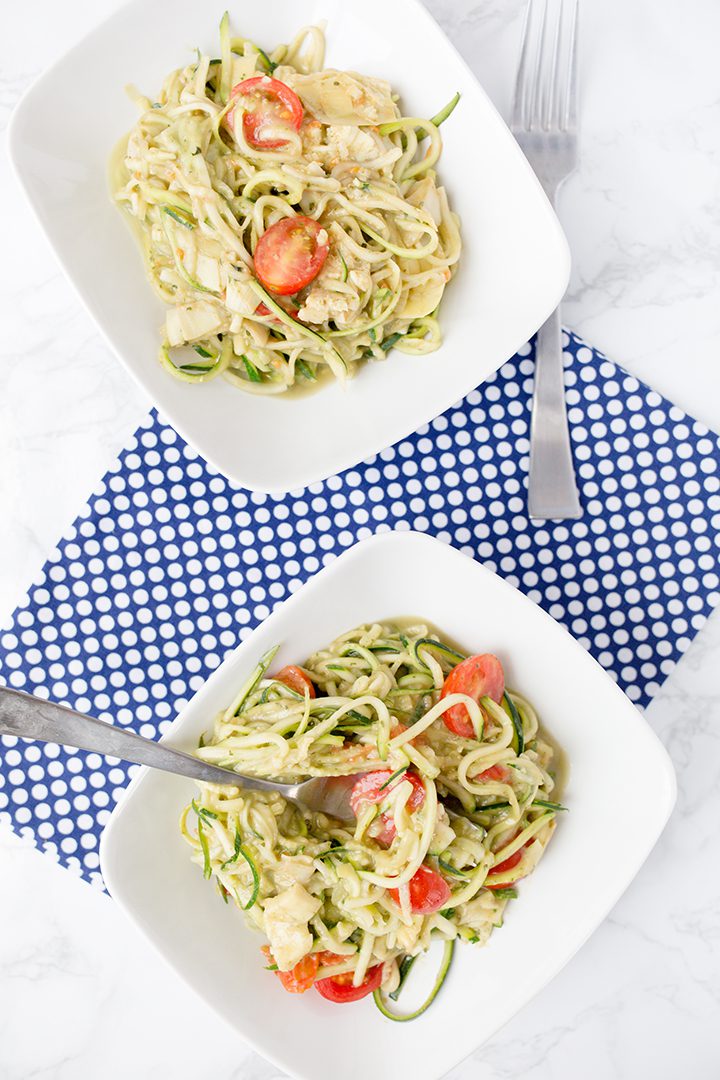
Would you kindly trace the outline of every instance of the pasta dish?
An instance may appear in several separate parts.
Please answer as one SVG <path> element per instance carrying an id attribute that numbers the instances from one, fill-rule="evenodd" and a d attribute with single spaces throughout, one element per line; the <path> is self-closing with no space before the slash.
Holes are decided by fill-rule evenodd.
<path id="1" fill-rule="evenodd" d="M 292 42 L 267 53 L 249 40 L 231 36 L 227 12 L 220 26 L 220 57 L 202 55 L 167 77 L 156 101 L 131 91 L 142 113 L 123 145 L 122 164 L 113 181 L 114 197 L 130 216 L 141 239 L 147 274 L 157 294 L 167 305 L 159 360 L 172 375 L 194 383 L 221 376 L 250 393 L 274 394 L 315 382 L 325 372 L 342 379 L 352 374 L 362 359 L 383 359 L 393 347 L 412 354 L 429 353 L 441 344 L 437 309 L 461 252 L 458 224 L 434 170 L 441 153 L 440 125 L 458 104 L 456 95 L 432 120 L 404 116 L 388 81 L 324 67 L 325 39 L 320 27 L 303 28 Z"/>
<path id="2" fill-rule="evenodd" d="M 268 675 L 276 649 L 265 656 L 196 751 L 203 760 L 240 772 L 293 783 L 311 776 L 352 776 L 349 798 L 353 820 L 348 823 L 294 804 L 277 794 L 207 784 L 182 814 L 181 829 L 207 879 L 214 878 L 221 897 L 242 909 L 249 924 L 265 935 L 267 964 L 288 991 L 300 993 L 314 987 L 332 1002 L 352 1002 L 372 992 L 379 1008 L 391 1019 L 409 1020 L 427 1008 L 447 973 L 456 941 L 481 946 L 501 923 L 508 903 L 517 896 L 517 883 L 535 869 L 552 835 L 561 805 L 551 800 L 559 761 L 528 700 L 506 687 L 501 663 L 492 653 L 463 657 L 423 625 L 372 624 L 347 632 L 305 662 Z M 403 1016 L 393 1006 L 415 960 L 437 937 L 444 942 L 443 962 L 434 991 L 421 1008 Z"/>

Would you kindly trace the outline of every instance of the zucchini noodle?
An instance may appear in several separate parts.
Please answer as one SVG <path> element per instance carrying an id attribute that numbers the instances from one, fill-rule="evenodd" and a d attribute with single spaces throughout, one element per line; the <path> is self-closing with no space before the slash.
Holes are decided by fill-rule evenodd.
<path id="1" fill-rule="evenodd" d="M 207 783 L 181 817 L 181 830 L 200 869 L 268 940 L 273 971 L 293 974 L 309 964 L 312 979 L 346 979 L 355 989 L 374 976 L 375 999 L 386 1017 L 405 1020 L 388 1009 L 383 994 L 396 999 L 413 958 L 428 949 L 432 938 L 483 945 L 502 922 L 508 901 L 517 895 L 514 884 L 535 868 L 553 834 L 557 813 L 565 808 L 549 799 L 556 787 L 557 755 L 526 698 L 506 689 L 501 706 L 484 696 L 479 703 L 464 692 L 442 692 L 448 675 L 464 658 L 423 625 L 375 624 L 348 631 L 282 679 L 268 675 L 276 650 L 265 655 L 195 752 L 203 760 L 245 773 L 292 783 L 311 776 L 367 774 L 374 796 L 355 805 L 357 822 L 347 822 L 292 804 L 279 795 Z M 427 914 L 413 913 L 413 883 L 420 872 L 441 886 L 442 908 Z M 467 710 L 475 736 L 458 736 L 444 721 L 457 706 Z M 446 949 L 442 978 L 452 953 Z"/>
<path id="2" fill-rule="evenodd" d="M 389 82 L 324 67 L 325 38 L 319 27 L 304 27 L 291 43 L 267 53 L 248 40 L 231 36 L 227 15 L 221 21 L 219 58 L 198 53 L 194 61 L 168 75 L 155 101 L 130 90 L 142 113 L 122 145 L 112 175 L 113 197 L 129 217 L 141 241 L 147 275 L 157 295 L 168 305 L 158 358 L 165 371 L 185 382 L 206 382 L 219 376 L 251 394 L 278 394 L 297 384 L 309 386 L 327 372 L 342 380 L 352 375 L 363 360 L 383 360 L 392 348 L 414 355 L 432 352 L 442 344 L 437 308 L 462 252 L 459 225 L 434 170 L 443 149 L 439 126 L 457 106 L 458 94 L 431 120 L 403 116 Z M 253 259 L 259 241 L 273 224 L 298 216 L 318 220 L 328 244 L 328 254 L 315 278 L 291 296 L 268 293 L 256 279 Z M 298 131 L 285 124 L 265 148 L 248 141 L 239 83 L 265 75 L 289 87 L 303 105 Z"/>

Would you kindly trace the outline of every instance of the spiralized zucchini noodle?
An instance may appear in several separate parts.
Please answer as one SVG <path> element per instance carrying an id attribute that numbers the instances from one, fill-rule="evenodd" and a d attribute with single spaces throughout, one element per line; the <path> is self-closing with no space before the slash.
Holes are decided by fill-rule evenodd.
<path id="1" fill-rule="evenodd" d="M 422 624 L 403 626 L 376 623 L 349 630 L 298 667 L 285 668 L 275 677 L 268 674 L 276 649 L 265 656 L 196 751 L 202 760 L 253 775 L 290 782 L 314 776 L 360 776 L 353 784 L 351 802 L 356 818 L 351 824 L 291 803 L 277 794 L 206 784 L 181 817 L 181 830 L 206 878 L 214 878 L 221 897 L 242 909 L 249 924 L 267 937 L 266 956 L 287 989 L 299 993 L 313 986 L 332 1001 L 350 1001 L 374 991 L 377 1004 L 390 1019 L 410 1019 L 422 1010 L 401 1017 L 391 1007 L 415 958 L 438 937 L 446 943 L 443 965 L 434 996 L 449 966 L 455 941 L 482 946 L 502 922 L 507 903 L 517 895 L 516 883 L 534 869 L 546 849 L 562 806 L 551 800 L 558 760 L 528 700 L 505 687 L 501 664 L 493 655 L 463 657 Z"/>
<path id="2" fill-rule="evenodd" d="M 462 251 L 458 223 L 434 171 L 443 148 L 439 128 L 458 102 L 458 94 L 431 120 L 404 116 L 388 81 L 324 67 L 325 37 L 321 27 L 307 26 L 290 42 L 267 53 L 247 39 L 231 35 L 227 12 L 220 25 L 220 57 L 202 54 L 167 77 L 155 101 L 129 88 L 142 113 L 125 141 L 112 180 L 115 199 L 130 216 L 141 240 L 147 275 L 157 295 L 168 304 L 159 356 L 168 373 L 188 382 L 203 382 L 221 375 L 243 390 L 257 394 L 280 394 L 295 384 L 310 385 L 326 372 L 344 380 L 364 359 L 382 360 L 393 347 L 410 354 L 430 353 L 442 343 L 436 311 Z"/>

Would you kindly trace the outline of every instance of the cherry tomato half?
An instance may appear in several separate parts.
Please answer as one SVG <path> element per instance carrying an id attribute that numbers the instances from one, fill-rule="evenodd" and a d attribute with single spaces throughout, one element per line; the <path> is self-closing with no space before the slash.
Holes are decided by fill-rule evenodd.
<path id="1" fill-rule="evenodd" d="M 311 699 L 316 697 L 315 687 L 307 674 L 299 667 L 295 665 L 287 665 L 273 677 L 277 680 L 283 683 L 300 695 L 304 696 L 306 689 Z"/>
<path id="2" fill-rule="evenodd" d="M 320 272 L 329 252 L 329 242 L 326 230 L 316 220 L 300 215 L 281 219 L 267 229 L 258 241 L 254 256 L 255 271 L 262 284 L 269 290 L 279 295 L 293 294 L 311 282 Z"/>
<path id="3" fill-rule="evenodd" d="M 265 75 L 261 75 L 244 80 L 233 88 L 231 96 L 244 110 L 242 121 L 244 138 L 249 145 L 258 149 L 275 149 L 286 145 L 288 140 L 278 136 L 278 129 L 299 131 L 303 117 L 303 107 L 300 99 L 294 91 L 283 82 Z M 227 121 L 232 131 L 234 127 L 234 108 L 227 113 Z"/>
<path id="4" fill-rule="evenodd" d="M 441 694 L 441 699 L 451 694 L 463 693 L 477 701 L 485 695 L 499 703 L 502 698 L 504 690 L 504 675 L 502 667 L 497 657 L 491 654 L 483 654 L 467 658 L 450 671 L 446 677 Z M 469 738 L 475 738 L 475 731 L 466 706 L 462 704 L 456 704 L 443 714 L 443 720 L 447 728 L 455 734 Z"/>
<path id="5" fill-rule="evenodd" d="M 357 1001 L 378 989 L 382 981 L 383 965 L 379 964 L 369 968 L 362 983 L 358 987 L 353 986 L 353 973 L 350 972 L 318 980 L 315 984 L 317 990 L 325 999 L 337 1003 L 347 1003 Z"/>
<path id="6" fill-rule="evenodd" d="M 446 881 L 436 872 L 424 864 L 422 864 L 409 883 L 410 910 L 415 914 L 430 914 L 445 907 L 451 896 L 451 890 Z M 399 889 L 389 889 L 390 894 L 396 903 L 400 904 Z"/>
<path id="7" fill-rule="evenodd" d="M 291 993 L 304 993 L 313 986 L 320 963 L 319 954 L 309 954 L 304 957 L 289 971 L 275 971 L 285 990 Z M 271 950 L 269 946 L 263 946 L 261 950 L 270 963 L 275 963 Z"/>

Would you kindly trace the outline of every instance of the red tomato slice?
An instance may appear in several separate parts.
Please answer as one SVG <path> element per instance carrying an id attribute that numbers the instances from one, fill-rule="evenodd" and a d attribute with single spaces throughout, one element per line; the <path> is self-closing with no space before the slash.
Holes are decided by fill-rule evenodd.
<path id="1" fill-rule="evenodd" d="M 304 957 L 289 971 L 275 971 L 285 990 L 291 993 L 304 993 L 313 986 L 320 963 L 319 954 L 309 954 Z M 271 963 L 275 963 L 269 946 L 263 946 L 261 950 Z"/>
<path id="2" fill-rule="evenodd" d="M 476 779 L 482 781 L 498 781 L 504 783 L 509 783 L 512 774 L 508 768 L 501 764 L 495 764 L 478 775 Z"/>
<path id="3" fill-rule="evenodd" d="M 451 897 L 451 891 L 446 881 L 437 873 L 423 863 L 409 882 L 409 894 L 411 911 L 416 914 L 430 914 L 443 908 Z M 399 906 L 400 901 L 398 889 L 390 889 L 389 893 Z"/>
<path id="4" fill-rule="evenodd" d="M 415 773 L 406 772 L 388 787 L 383 787 L 393 774 L 388 770 L 377 770 L 363 775 L 354 785 L 350 798 L 350 804 L 357 817 L 363 804 L 381 802 L 390 791 L 405 778 L 412 784 L 413 788 L 406 805 L 411 813 L 420 808 L 425 800 L 425 791 L 421 780 Z M 371 835 L 381 846 L 390 846 L 398 833 L 394 821 L 390 813 L 383 813 L 373 825 Z"/>
<path id="5" fill-rule="evenodd" d="M 441 694 L 441 699 L 451 694 L 462 693 L 478 701 L 484 696 L 488 696 L 495 702 L 501 702 L 504 690 L 504 675 L 502 667 L 497 657 L 491 654 L 483 654 L 467 658 L 450 671 L 445 680 Z M 464 704 L 456 704 L 443 714 L 443 720 L 447 728 L 453 733 L 468 738 L 475 738 L 475 731 L 467 709 Z"/>
<path id="6" fill-rule="evenodd" d="M 288 665 L 274 676 L 276 680 L 282 682 L 296 692 L 304 696 L 306 688 L 310 698 L 316 698 L 316 693 L 313 683 L 304 671 L 296 665 Z"/>
<path id="7" fill-rule="evenodd" d="M 351 972 L 318 980 L 315 984 L 317 990 L 325 999 L 337 1003 L 347 1003 L 357 1001 L 378 989 L 382 981 L 383 965 L 379 964 L 369 968 L 363 981 L 358 987 L 353 986 L 353 973 Z"/>
<path id="8" fill-rule="evenodd" d="M 366 773 L 358 779 L 354 785 L 350 798 L 350 803 L 353 811 L 357 817 L 363 803 L 375 803 L 381 801 L 385 796 L 386 791 L 380 791 L 381 787 L 388 781 L 392 774 L 390 770 L 379 770 Z"/>
<path id="9" fill-rule="evenodd" d="M 303 117 L 303 107 L 300 99 L 289 86 L 278 80 L 262 74 L 245 80 L 232 88 L 231 99 L 242 99 L 238 101 L 243 110 L 243 135 L 248 145 L 260 149 L 275 149 L 286 145 L 289 140 L 277 137 L 277 128 L 299 131 Z M 234 127 L 234 108 L 227 113 L 227 121 L 232 131 Z"/>
<path id="10" fill-rule="evenodd" d="M 523 849 L 521 848 L 505 860 L 493 866 L 492 871 L 495 874 L 499 874 L 504 873 L 512 869 L 519 864 L 522 858 L 522 853 Z"/>
<path id="11" fill-rule="evenodd" d="M 486 881 L 484 887 L 493 890 L 507 887 L 507 883 L 500 882 L 496 883 L 492 883 L 492 877 L 505 873 L 515 868 L 520 862 L 523 856 L 524 848 L 528 846 L 527 844 L 516 852 L 500 863 L 492 867 L 490 882 Z"/>
<path id="12" fill-rule="evenodd" d="M 284 218 L 268 228 L 258 241 L 254 255 L 255 272 L 262 283 L 268 290 L 279 295 L 290 295 L 309 284 L 320 272 L 329 252 L 329 241 L 325 230 L 317 220 L 300 215 Z"/>
<path id="13" fill-rule="evenodd" d="M 389 786 L 385 786 L 392 775 L 389 770 L 378 770 L 367 773 L 360 777 L 353 787 L 350 799 L 351 806 L 356 816 L 364 803 L 379 803 L 400 783 L 404 780 L 408 780 L 413 786 L 413 790 L 408 799 L 407 805 L 410 812 L 414 812 L 422 806 L 425 800 L 425 789 L 418 775 L 408 771 L 401 775 Z"/>
<path id="14" fill-rule="evenodd" d="M 388 813 L 383 813 L 378 820 L 374 822 L 370 831 L 373 838 L 378 844 L 384 847 L 389 847 L 394 840 L 397 834 L 397 830 L 393 818 Z"/>

